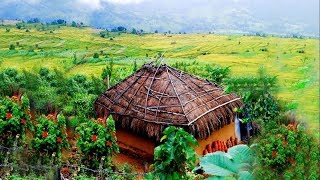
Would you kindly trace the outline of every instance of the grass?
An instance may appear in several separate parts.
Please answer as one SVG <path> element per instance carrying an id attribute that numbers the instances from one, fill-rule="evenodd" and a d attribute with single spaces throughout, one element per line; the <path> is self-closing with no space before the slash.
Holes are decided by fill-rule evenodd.
<path id="1" fill-rule="evenodd" d="M 140 65 L 149 61 L 160 53 L 165 53 L 165 62 L 170 63 L 177 61 L 186 61 L 191 62 L 195 60 L 199 63 L 224 66 L 230 66 L 232 76 L 254 76 L 260 66 L 264 66 L 269 74 L 278 76 L 279 88 L 278 97 L 288 102 L 288 106 L 292 109 L 296 109 L 297 113 L 314 129 L 319 129 L 319 39 L 302 39 L 271 37 L 241 36 L 232 36 L 209 34 L 174 34 L 170 35 L 156 34 L 148 34 L 140 36 L 129 34 L 123 34 L 115 36 L 112 41 L 108 38 L 101 38 L 96 30 L 89 28 L 56 27 L 52 34 L 47 31 L 38 31 L 34 28 L 28 32 L 11 27 L 10 32 L 6 32 L 7 26 L 0 26 L 0 68 L 15 67 L 13 68 L 33 70 L 38 69 L 42 66 L 59 69 L 70 75 L 79 73 L 89 75 L 100 76 L 107 60 L 111 58 L 115 59 L 117 66 L 130 66 L 135 58 Z M 78 61 L 85 60 L 84 63 L 73 64 L 74 54 Z M 92 59 L 94 53 L 100 53 L 100 59 Z M 9 50 L 10 43 L 15 45 L 15 50 Z M 34 52 L 30 52 L 33 48 Z"/>

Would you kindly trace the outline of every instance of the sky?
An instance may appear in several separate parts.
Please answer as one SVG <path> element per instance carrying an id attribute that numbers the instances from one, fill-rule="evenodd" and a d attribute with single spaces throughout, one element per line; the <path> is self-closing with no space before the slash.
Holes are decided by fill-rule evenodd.
<path id="1" fill-rule="evenodd" d="M 43 20 L 48 20 L 56 18 L 64 18 L 70 21 L 72 19 L 85 22 L 89 25 L 98 26 L 126 25 L 132 27 L 148 29 L 153 30 L 157 28 L 160 29 L 186 30 L 195 31 L 208 31 L 211 29 L 215 31 L 226 31 L 239 32 L 246 31 L 250 32 L 255 31 L 263 31 L 273 33 L 287 33 L 310 34 L 319 35 L 319 0 L 0 0 L 0 19 L 13 18 L 22 19 L 26 20 L 35 16 Z M 101 18 L 106 21 L 101 23 Z"/>

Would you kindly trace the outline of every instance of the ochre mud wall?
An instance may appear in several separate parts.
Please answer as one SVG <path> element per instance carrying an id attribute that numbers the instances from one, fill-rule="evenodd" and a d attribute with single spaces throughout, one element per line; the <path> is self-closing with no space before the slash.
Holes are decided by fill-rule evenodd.
<path id="1" fill-rule="evenodd" d="M 236 137 L 235 130 L 235 123 L 233 122 L 230 124 L 225 126 L 212 134 L 206 139 L 198 140 L 199 146 L 195 148 L 196 152 L 198 155 L 202 156 L 203 152 L 203 151 L 206 147 L 207 144 L 211 144 L 213 141 L 220 140 L 225 141 L 231 137 L 231 135 L 234 139 Z"/>
<path id="2" fill-rule="evenodd" d="M 124 129 L 118 128 L 117 130 L 116 128 L 116 133 L 117 139 L 120 149 L 123 149 L 123 151 L 128 151 L 134 153 L 140 157 L 148 159 L 153 156 L 154 153 L 155 143 L 153 140 L 139 136 L 136 134 Z M 206 139 L 198 140 L 199 146 L 195 148 L 196 153 L 202 157 L 203 151 L 206 147 L 206 145 L 210 144 L 214 141 L 219 140 L 225 141 L 231 137 L 235 138 L 236 137 L 235 130 L 235 123 L 233 122 L 230 124 L 225 126 L 212 134 Z"/>
<path id="3" fill-rule="evenodd" d="M 129 149 L 137 149 L 143 151 L 149 155 L 153 155 L 154 154 L 155 142 L 154 142 L 150 139 L 144 138 L 137 135 L 129 131 L 124 129 L 118 128 L 117 130 L 116 128 L 116 133 L 118 144 L 123 146 L 124 145 L 134 147 Z"/>

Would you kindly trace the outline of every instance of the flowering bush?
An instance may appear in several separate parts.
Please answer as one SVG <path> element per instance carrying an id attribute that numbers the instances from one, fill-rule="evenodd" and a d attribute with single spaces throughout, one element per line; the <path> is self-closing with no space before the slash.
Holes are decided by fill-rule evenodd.
<path id="1" fill-rule="evenodd" d="M 27 131 L 29 131 L 33 129 L 31 121 L 31 116 L 29 104 L 29 99 L 25 96 L 14 96 L 10 98 L 6 97 L 4 98 L 0 97 L 0 144 L 7 147 L 12 147 L 14 142 L 16 138 L 18 139 L 18 143 L 22 143 L 20 142 L 25 139 L 26 130 Z"/>
<path id="2" fill-rule="evenodd" d="M 52 155 L 56 155 L 57 159 L 59 159 L 61 155 L 62 148 L 65 148 L 69 146 L 67 139 L 66 124 L 66 120 L 64 116 L 60 114 L 56 116 L 55 114 L 50 114 L 47 116 L 40 116 L 38 120 L 38 124 L 36 125 L 34 138 L 31 143 L 31 146 L 34 151 L 39 154 L 34 154 L 37 156 L 43 157 L 41 156 L 47 157 Z"/>
<path id="3" fill-rule="evenodd" d="M 97 169 L 102 160 L 104 165 L 110 166 L 111 160 L 111 156 L 115 153 L 119 152 L 118 146 L 116 142 L 117 141 L 115 133 L 115 126 L 114 122 L 111 118 L 107 120 L 99 118 L 98 120 L 89 120 L 86 122 L 81 124 L 76 130 L 77 145 L 81 154 L 81 158 L 82 163 L 88 167 Z"/>
<path id="4" fill-rule="evenodd" d="M 285 125 L 281 125 L 268 130 L 258 141 L 257 158 L 259 162 L 259 166 L 255 169 L 255 173 L 258 179 L 262 178 L 267 179 L 319 179 L 319 171 L 318 167 L 319 159 L 319 145 L 316 138 L 311 135 L 301 124 L 297 124 L 294 122 L 289 123 L 291 124 Z"/>

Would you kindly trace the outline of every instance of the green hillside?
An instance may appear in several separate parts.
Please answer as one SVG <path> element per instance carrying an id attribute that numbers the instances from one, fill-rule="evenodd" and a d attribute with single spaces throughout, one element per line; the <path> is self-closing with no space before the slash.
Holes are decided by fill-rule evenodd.
<path id="1" fill-rule="evenodd" d="M 260 66 L 264 66 L 269 74 L 277 76 L 279 87 L 278 98 L 289 102 L 290 106 L 297 107 L 297 113 L 314 129 L 318 129 L 319 111 L 319 39 L 301 39 L 270 37 L 242 36 L 233 36 L 209 34 L 145 34 L 141 36 L 129 34 L 110 33 L 108 38 L 99 37 L 99 31 L 91 28 L 81 28 L 64 27 L 43 31 L 39 31 L 33 28 L 28 32 L 12 27 L 0 26 L 0 69 L 11 67 L 21 69 L 35 70 L 41 67 L 57 68 L 70 75 L 76 73 L 99 76 L 109 59 L 113 58 L 117 67 L 131 65 L 134 59 L 140 64 L 149 61 L 160 53 L 164 53 L 167 63 L 196 61 L 201 64 L 217 64 L 221 66 L 229 66 L 233 77 L 248 76 L 254 76 Z M 98 53 L 100 58 L 93 58 L 93 53 Z M 15 50 L 8 50 L 11 44 Z"/>

